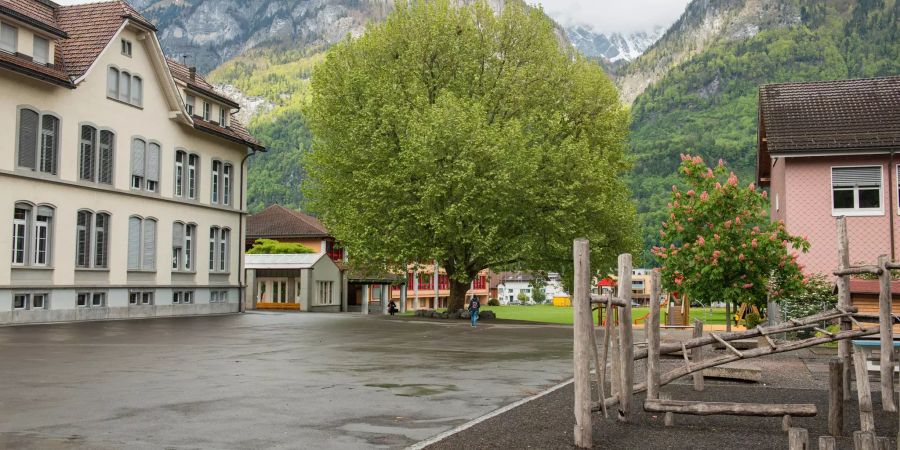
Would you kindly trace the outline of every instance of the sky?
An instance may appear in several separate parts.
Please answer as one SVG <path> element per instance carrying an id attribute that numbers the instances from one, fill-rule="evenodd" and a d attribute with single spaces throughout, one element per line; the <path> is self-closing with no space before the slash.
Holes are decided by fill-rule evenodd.
<path id="1" fill-rule="evenodd" d="M 546 13 L 564 26 L 581 25 L 592 27 L 595 31 L 608 33 L 613 32 L 620 32 L 624 33 L 650 30 L 654 27 L 660 25 L 667 27 L 676 21 L 691 0 L 526 0 L 532 4 L 540 4 Z"/>
<path id="2" fill-rule="evenodd" d="M 542 5 L 546 13 L 564 26 L 577 25 L 588 26 L 596 31 L 605 33 L 618 32 L 626 33 L 637 31 L 647 31 L 658 25 L 669 27 L 681 14 L 690 0 L 525 0 L 529 3 Z M 97 0 L 56 0 L 57 3 L 66 4 L 84 3 Z"/>

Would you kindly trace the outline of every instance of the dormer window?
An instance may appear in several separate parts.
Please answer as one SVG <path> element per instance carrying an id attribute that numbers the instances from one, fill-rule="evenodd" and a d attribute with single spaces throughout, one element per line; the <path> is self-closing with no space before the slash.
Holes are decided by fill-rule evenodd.
<path id="1" fill-rule="evenodd" d="M 207 121 L 211 121 L 210 120 L 211 105 L 207 102 L 203 101 L 203 120 Z"/>
<path id="2" fill-rule="evenodd" d="M 224 128 L 226 125 L 226 112 L 225 108 L 221 107 L 219 110 L 219 125 Z"/>
<path id="3" fill-rule="evenodd" d="M 12 53 L 17 52 L 17 28 L 6 23 L 0 22 L 0 50 Z"/>
<path id="4" fill-rule="evenodd" d="M 131 57 L 132 55 L 132 42 L 126 39 L 122 39 L 121 42 L 121 53 L 127 57 Z"/>
<path id="5" fill-rule="evenodd" d="M 33 61 L 39 64 L 49 64 L 49 41 L 46 39 L 35 35 L 33 38 Z"/>
<path id="6" fill-rule="evenodd" d="M 192 117 L 194 114 L 195 104 L 196 100 L 194 96 L 190 95 L 186 95 L 186 97 L 185 104 L 188 115 Z"/>

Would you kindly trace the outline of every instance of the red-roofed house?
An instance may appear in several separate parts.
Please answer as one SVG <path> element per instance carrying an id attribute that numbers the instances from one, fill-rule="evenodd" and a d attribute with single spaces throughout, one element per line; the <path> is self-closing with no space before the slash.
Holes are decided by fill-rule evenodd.
<path id="1" fill-rule="evenodd" d="M 0 219 L 13 231 L 0 241 L 0 285 L 0 324 L 239 312 L 243 293 L 244 192 L 247 157 L 264 148 L 234 116 L 239 104 L 221 94 L 196 72 L 164 57 L 153 24 L 123 0 L 61 6 L 48 0 L 0 0 L 0 123 L 8 124 L 0 137 Z"/>

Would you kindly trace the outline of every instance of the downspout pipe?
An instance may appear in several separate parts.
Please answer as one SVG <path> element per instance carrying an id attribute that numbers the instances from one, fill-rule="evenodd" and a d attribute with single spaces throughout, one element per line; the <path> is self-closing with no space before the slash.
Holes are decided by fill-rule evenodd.
<path id="1" fill-rule="evenodd" d="M 238 313 L 244 313 L 245 292 L 246 294 L 244 261 L 245 247 L 244 227 L 245 215 L 244 194 L 246 190 L 244 181 L 245 165 L 249 157 L 256 155 L 257 151 L 255 148 L 249 147 L 250 152 L 245 155 L 241 161 L 240 166 L 240 198 L 239 224 L 240 252 L 238 277 L 239 287 L 239 306 Z"/>

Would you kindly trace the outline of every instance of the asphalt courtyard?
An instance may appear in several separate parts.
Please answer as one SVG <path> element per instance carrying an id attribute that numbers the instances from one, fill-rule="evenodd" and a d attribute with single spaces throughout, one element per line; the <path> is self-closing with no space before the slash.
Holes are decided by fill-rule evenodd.
<path id="1" fill-rule="evenodd" d="M 571 327 L 486 323 L 473 330 L 466 321 L 416 321 L 343 314 L 250 313 L 241 315 L 0 327 L 0 448 L 71 449 L 167 448 L 176 449 L 333 448 L 402 448 L 445 431 L 571 377 Z"/>

